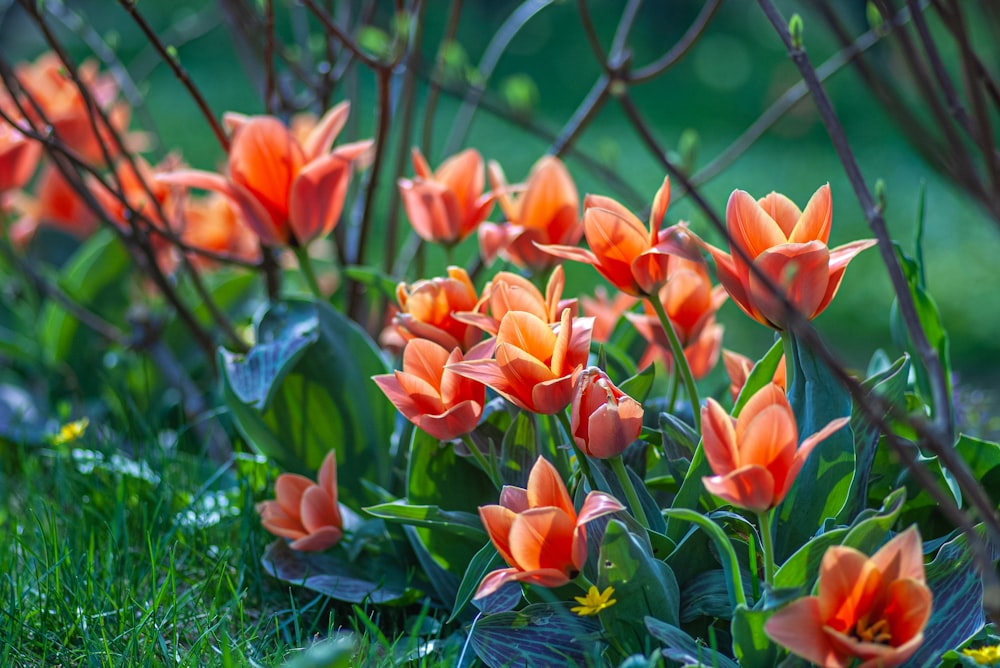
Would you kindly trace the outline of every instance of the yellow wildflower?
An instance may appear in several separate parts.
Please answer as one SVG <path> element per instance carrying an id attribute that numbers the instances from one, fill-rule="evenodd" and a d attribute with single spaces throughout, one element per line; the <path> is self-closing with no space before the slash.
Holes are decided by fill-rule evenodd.
<path id="1" fill-rule="evenodd" d="M 53 436 L 51 440 L 52 445 L 59 446 L 67 444 L 75 441 L 82 437 L 89 425 L 89 420 L 86 416 L 79 420 L 63 425 L 58 433 Z"/>
<path id="2" fill-rule="evenodd" d="M 981 647 L 977 649 L 966 649 L 962 651 L 964 655 L 971 658 L 979 665 L 992 665 L 1000 663 L 1000 645 L 994 645 Z"/>
<path id="3" fill-rule="evenodd" d="M 614 593 L 613 587 L 609 586 L 601 593 L 596 586 L 591 585 L 585 597 L 573 597 L 581 605 L 570 610 L 580 616 L 595 615 L 615 604 L 618 600 L 610 598 Z"/>

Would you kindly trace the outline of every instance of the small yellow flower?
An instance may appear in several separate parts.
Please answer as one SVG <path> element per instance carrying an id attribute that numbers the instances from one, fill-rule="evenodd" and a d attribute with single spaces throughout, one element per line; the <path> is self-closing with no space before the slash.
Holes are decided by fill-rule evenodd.
<path id="1" fill-rule="evenodd" d="M 596 586 L 591 585 L 585 597 L 573 597 L 581 605 L 570 610 L 580 616 L 595 615 L 615 604 L 618 600 L 610 598 L 614 593 L 613 587 L 609 586 L 601 593 Z"/>
<path id="2" fill-rule="evenodd" d="M 967 649 L 963 650 L 963 654 L 971 658 L 979 665 L 992 665 L 1000 663 L 1000 645 L 994 645 L 981 647 L 977 649 Z"/>
<path id="3" fill-rule="evenodd" d="M 89 420 L 86 416 L 79 420 L 63 425 L 59 432 L 52 437 L 51 441 L 52 445 L 59 446 L 67 444 L 75 441 L 82 437 L 89 425 Z"/>

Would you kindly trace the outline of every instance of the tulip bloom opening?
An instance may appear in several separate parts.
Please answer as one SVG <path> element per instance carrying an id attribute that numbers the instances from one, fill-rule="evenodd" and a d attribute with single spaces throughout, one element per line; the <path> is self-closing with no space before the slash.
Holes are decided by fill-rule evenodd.
<path id="1" fill-rule="evenodd" d="M 279 475 L 275 485 L 276 500 L 263 501 L 255 506 L 265 529 L 276 536 L 291 539 L 290 548 L 303 551 L 322 551 L 336 544 L 343 536 L 343 520 L 338 504 L 336 458 L 336 450 L 331 450 L 325 458 L 318 471 L 318 484 L 301 475 L 288 473 Z"/>
<path id="2" fill-rule="evenodd" d="M 576 381 L 571 413 L 571 429 L 575 443 L 589 456 L 604 459 L 620 455 L 640 434 L 642 429 L 643 409 L 640 403 L 615 386 L 605 372 L 596 367 L 589 367 L 579 373 Z"/>
<path id="3" fill-rule="evenodd" d="M 932 611 L 932 594 L 926 583 L 920 535 L 914 526 L 896 536 L 870 557 L 850 547 L 834 546 L 827 550 L 821 563 L 816 596 L 803 597 L 775 613 L 764 627 L 768 636 L 794 653 L 824 668 L 890 668 L 904 663 L 923 642 L 923 632 Z"/>
<path id="4" fill-rule="evenodd" d="M 453 317 L 456 313 L 474 310 L 477 304 L 476 290 L 466 271 L 459 267 L 448 267 L 448 276 L 422 280 L 409 284 L 402 282 L 397 285 L 396 295 L 400 310 L 393 320 L 399 334 L 405 339 L 423 338 L 431 340 L 448 350 L 458 347 L 466 352 L 483 337 L 478 328 Z"/>
<path id="5" fill-rule="evenodd" d="M 837 418 L 798 444 L 799 434 L 794 415 L 782 388 L 772 383 L 765 386 L 750 398 L 737 418 L 733 418 L 711 397 L 702 410 L 703 449 L 714 475 L 703 478 L 703 483 L 709 492 L 734 505 L 760 514 L 774 508 L 784 499 L 808 456 L 818 444 L 848 423 L 849 417 Z"/>
<path id="6" fill-rule="evenodd" d="M 817 189 L 803 212 L 785 195 L 773 192 L 758 201 L 741 189 L 733 192 L 727 205 L 726 218 L 732 255 L 708 244 L 704 244 L 715 260 L 719 280 L 742 310 L 760 323 L 779 330 L 784 330 L 787 318 L 781 299 L 775 296 L 741 256 L 741 249 L 755 268 L 781 291 L 795 309 L 807 319 L 815 318 L 826 309 L 838 290 L 848 263 L 859 253 L 875 244 L 874 239 L 856 241 L 831 250 L 828 246 L 832 217 L 832 202 L 828 184 Z"/>
<path id="7" fill-rule="evenodd" d="M 579 512 L 575 510 L 565 484 L 552 464 L 540 456 L 530 471 L 527 488 L 504 486 L 500 496 L 500 504 L 480 506 L 479 514 L 493 544 L 510 567 L 488 573 L 479 586 L 475 598 L 484 598 L 509 582 L 523 582 L 548 587 L 560 587 L 580 574 L 587 557 L 587 541 L 585 525 L 595 519 L 625 509 L 616 499 L 602 492 L 593 491 L 588 494 Z"/>

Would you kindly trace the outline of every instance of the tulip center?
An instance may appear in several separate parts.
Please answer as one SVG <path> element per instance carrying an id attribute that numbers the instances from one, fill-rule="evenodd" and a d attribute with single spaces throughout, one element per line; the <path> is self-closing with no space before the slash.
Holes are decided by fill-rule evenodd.
<path id="1" fill-rule="evenodd" d="M 887 620 L 880 619 L 873 623 L 869 623 L 869 615 L 867 614 L 859 619 L 850 635 L 854 636 L 862 642 L 866 642 L 887 645 L 891 645 L 892 635 Z"/>

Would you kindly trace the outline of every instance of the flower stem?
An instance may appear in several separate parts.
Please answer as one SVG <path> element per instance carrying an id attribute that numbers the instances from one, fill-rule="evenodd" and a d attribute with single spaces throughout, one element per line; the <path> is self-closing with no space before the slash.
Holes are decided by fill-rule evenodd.
<path id="1" fill-rule="evenodd" d="M 758 514 L 759 526 L 760 527 L 762 554 L 764 562 L 765 583 L 769 588 L 773 587 L 776 568 L 774 557 L 773 537 L 772 520 L 774 511 L 771 509 Z"/>
<path id="2" fill-rule="evenodd" d="M 302 246 L 298 246 L 294 248 L 294 252 L 298 261 L 300 270 L 313 296 L 319 301 L 326 301 L 321 291 L 310 259 L 306 247 Z"/>
<path id="3" fill-rule="evenodd" d="M 618 455 L 607 460 L 624 490 L 627 501 L 634 515 L 644 528 L 649 529 L 649 522 L 644 509 L 640 501 L 631 479 L 629 476 L 621 455 Z"/>
<path id="4" fill-rule="evenodd" d="M 700 431 L 701 418 L 700 413 L 700 401 L 695 382 L 681 344 L 662 304 L 656 295 L 648 295 L 647 299 L 653 307 L 669 340 L 675 369 L 675 374 L 679 374 L 684 383 L 691 405 L 692 414 L 696 431 Z M 673 413 L 673 404 L 669 408 Z"/>
<path id="5" fill-rule="evenodd" d="M 471 438 L 470 434 L 464 434 L 462 439 L 473 457 L 498 490 L 502 487 L 500 480 L 498 471 L 485 456 Z"/>
<path id="6" fill-rule="evenodd" d="M 573 435 L 570 420 L 565 410 L 556 413 L 564 431 L 567 441 L 574 450 L 578 464 L 584 476 L 590 485 L 591 490 L 597 490 L 598 488 L 594 481 L 587 456 L 577 445 Z"/>

